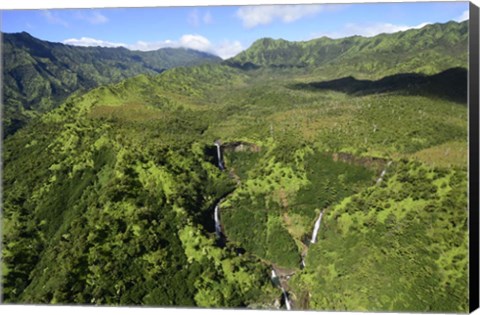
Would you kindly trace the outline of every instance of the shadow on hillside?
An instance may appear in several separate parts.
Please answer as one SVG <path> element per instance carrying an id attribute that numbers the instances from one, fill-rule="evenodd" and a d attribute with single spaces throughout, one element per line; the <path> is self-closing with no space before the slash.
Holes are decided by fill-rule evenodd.
<path id="1" fill-rule="evenodd" d="M 322 90 L 331 90 L 343 92 L 352 95 L 366 95 L 390 92 L 397 92 L 402 95 L 411 95 L 434 96 L 460 103 L 467 104 L 467 70 L 463 68 L 452 68 L 434 75 L 426 75 L 414 73 L 398 74 L 385 77 L 376 81 L 366 80 L 358 80 L 351 76 L 329 81 L 295 84 L 292 88 L 299 89 Z"/>

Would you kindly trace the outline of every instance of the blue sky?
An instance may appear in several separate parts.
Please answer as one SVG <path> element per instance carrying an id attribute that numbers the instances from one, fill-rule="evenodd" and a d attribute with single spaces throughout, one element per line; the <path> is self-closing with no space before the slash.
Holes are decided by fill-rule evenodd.
<path id="1" fill-rule="evenodd" d="M 214 53 L 224 58 L 228 58 L 249 47 L 254 40 L 264 37 L 281 38 L 296 41 L 301 41 L 323 36 L 336 38 L 354 35 L 371 36 L 384 32 L 388 33 L 421 27 L 427 23 L 446 22 L 451 20 L 460 21 L 468 19 L 468 2 L 432 2 L 424 3 L 337 4 L 254 6 L 217 6 L 162 8 L 74 9 L 28 10 L 2 10 L 2 31 L 8 33 L 25 31 L 40 39 L 74 45 L 111 47 L 122 46 L 135 50 L 150 50 L 166 47 L 186 47 Z"/>

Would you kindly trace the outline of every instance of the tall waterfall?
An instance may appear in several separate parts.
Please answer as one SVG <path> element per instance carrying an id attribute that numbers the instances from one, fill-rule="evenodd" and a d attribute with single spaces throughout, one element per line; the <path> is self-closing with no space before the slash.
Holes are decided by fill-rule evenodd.
<path id="1" fill-rule="evenodd" d="M 219 142 L 217 141 L 215 141 L 214 144 L 217 148 L 217 152 L 218 168 L 219 166 L 220 170 L 224 170 L 224 167 L 223 162 L 221 156 L 221 146 Z"/>
<path id="2" fill-rule="evenodd" d="M 272 269 L 271 274 L 272 283 L 277 284 L 277 278 L 278 280 L 278 284 L 280 287 L 282 291 L 282 295 L 283 295 L 285 301 L 285 305 L 287 310 L 291 310 L 291 304 L 286 291 L 283 287 L 274 269 Z"/>
<path id="3" fill-rule="evenodd" d="M 311 241 L 309 241 L 313 244 L 316 243 L 316 240 L 322 218 L 323 214 L 323 212 L 322 210 L 319 216 L 319 217 L 315 223 L 314 229 L 312 235 Z"/>
<path id="4" fill-rule="evenodd" d="M 219 216 L 219 205 L 221 201 L 219 201 L 216 205 L 214 211 L 214 212 L 215 230 L 217 238 L 220 238 L 221 236 L 221 228 Z"/>

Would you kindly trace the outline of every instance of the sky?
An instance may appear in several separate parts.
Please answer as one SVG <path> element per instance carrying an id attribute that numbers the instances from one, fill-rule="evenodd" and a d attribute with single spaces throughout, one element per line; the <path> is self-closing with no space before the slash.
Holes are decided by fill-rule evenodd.
<path id="1" fill-rule="evenodd" d="M 25 31 L 40 39 L 72 45 L 114 47 L 122 46 L 132 50 L 153 50 L 165 47 L 185 47 L 213 53 L 225 59 L 233 56 L 246 49 L 256 40 L 263 37 L 280 38 L 292 41 L 304 41 L 324 36 L 338 38 L 355 35 L 372 36 L 382 33 L 390 33 L 415 28 L 419 28 L 427 24 L 451 21 L 462 21 L 468 19 L 468 2 L 415 2 L 411 3 L 378 3 L 287 5 L 223 6 L 172 7 L 152 8 L 125 8 L 1 10 L 1 31 L 8 33 Z"/>

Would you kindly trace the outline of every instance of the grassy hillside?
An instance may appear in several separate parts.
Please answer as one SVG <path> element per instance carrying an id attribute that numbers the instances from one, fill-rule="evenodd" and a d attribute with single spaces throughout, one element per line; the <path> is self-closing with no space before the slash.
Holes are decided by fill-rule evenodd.
<path id="1" fill-rule="evenodd" d="M 244 68 L 266 67 L 307 69 L 311 71 L 316 68 L 325 68 L 320 71 L 327 72 L 331 79 L 347 75 L 357 74 L 377 79 L 390 74 L 413 72 L 428 74 L 434 74 L 453 67 L 467 67 L 468 21 L 460 23 L 452 22 L 441 24 L 432 24 L 419 29 L 413 29 L 392 34 L 382 34 L 369 38 L 358 36 L 336 39 L 332 39 L 325 37 L 302 42 L 291 42 L 281 39 L 276 40 L 268 38 L 260 39 L 253 43 L 251 47 L 225 62 L 229 64 Z"/>
<path id="2" fill-rule="evenodd" d="M 57 106 L 67 98 L 70 94 L 88 90 L 98 86 L 114 82 L 143 73 L 148 74 L 158 74 L 166 69 L 178 66 L 186 66 L 219 62 L 221 58 L 205 53 L 192 50 L 167 48 L 149 52 L 131 51 L 124 48 L 78 47 L 43 41 L 24 32 L 12 34 L 2 34 L 3 40 L 2 46 L 3 56 L 3 88 L 5 107 L 4 126 L 5 134 L 8 135 L 14 132 L 37 114 L 47 111 Z"/>
<path id="3" fill-rule="evenodd" d="M 158 75 L 141 75 L 68 98 L 64 103 L 4 141 L 3 281 L 5 301 L 15 303 L 72 303 L 122 305 L 157 305 L 276 308 L 282 293 L 270 280 L 270 268 L 294 275 L 289 280 L 281 278 L 295 309 L 338 310 L 465 312 L 467 308 L 468 229 L 467 224 L 467 108 L 461 96 L 465 93 L 463 84 L 452 84 L 444 77 L 461 79 L 466 72 L 453 61 L 445 72 L 415 74 L 419 81 L 412 87 L 404 83 L 402 71 L 392 77 L 358 78 L 355 71 L 347 81 L 306 69 L 265 67 L 248 70 L 217 64 L 169 69 Z M 219 205 L 223 240 L 216 239 L 214 208 Z M 225 171 L 218 169 L 215 140 L 222 142 Z M 324 213 L 316 244 L 311 244 L 313 227 L 320 213 Z"/>

